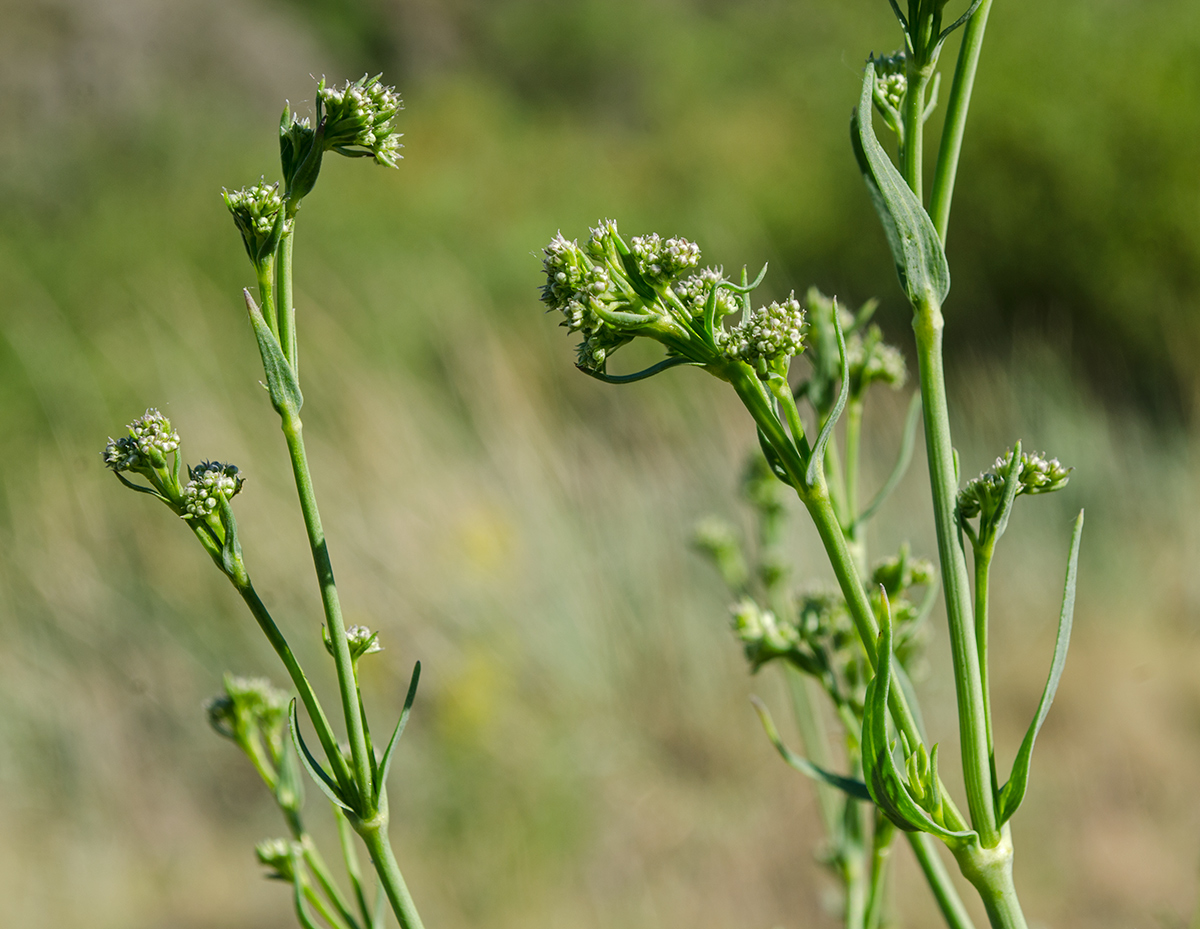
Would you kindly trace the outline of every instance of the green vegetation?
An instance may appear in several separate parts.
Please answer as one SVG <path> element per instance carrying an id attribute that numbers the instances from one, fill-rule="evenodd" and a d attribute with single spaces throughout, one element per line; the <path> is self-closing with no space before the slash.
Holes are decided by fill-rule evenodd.
<path id="1" fill-rule="evenodd" d="M 386 178 L 344 163 L 325 173 L 298 243 L 309 263 L 297 280 L 306 379 L 320 387 L 305 413 L 352 621 L 382 629 L 387 648 L 364 673 L 369 699 L 398 713 L 412 659 L 426 668 L 392 809 L 403 864 L 429 925 L 820 925 L 821 879 L 804 869 L 818 814 L 756 731 L 743 664 L 728 640 L 718 584 L 686 547 L 691 524 L 706 511 L 736 512 L 736 466 L 748 445 L 738 412 L 712 383 L 639 386 L 636 404 L 576 375 L 557 333 L 529 311 L 538 244 L 610 213 L 633 228 L 685 232 L 732 267 L 767 256 L 774 299 L 813 280 L 853 305 L 881 293 L 880 319 L 895 339 L 907 332 L 876 223 L 844 148 L 865 27 L 891 52 L 894 24 L 880 4 L 420 3 L 348 18 L 314 4 L 178 5 L 175 26 L 65 2 L 4 11 L 5 138 L 0 179 L 0 401 L 6 433 L 0 448 L 0 833 L 0 921 L 25 926 L 290 926 L 285 891 L 256 877 L 250 848 L 279 828 L 251 770 L 208 734 L 199 706 L 226 670 L 281 678 L 235 597 L 152 501 L 131 501 L 104 472 L 95 447 L 154 400 L 196 445 L 242 466 L 241 530 L 262 555 L 256 573 L 306 662 L 321 655 L 318 611 L 287 592 L 311 585 L 264 392 L 247 374 L 258 361 L 235 294 L 253 283 L 215 190 L 261 172 L 275 153 L 266 126 L 311 72 L 340 79 L 384 68 L 405 94 L 406 161 Z M 1193 395 L 1200 255 L 1194 163 L 1200 96 L 1197 11 L 1192 3 L 1013 3 L 997 8 L 968 136 L 949 245 L 971 374 L 954 435 L 972 474 L 1014 435 L 1077 466 L 1070 488 L 1008 529 L 1027 543 L 995 572 L 1031 580 L 992 606 L 996 728 L 1007 745 L 1019 742 L 1053 637 L 1048 604 L 1063 554 L 1028 540 L 1065 530 L 1069 510 L 1088 500 L 1089 532 L 1075 645 L 1018 829 L 1026 905 L 1055 926 L 1121 926 L 1151 917 L 1178 926 L 1196 898 L 1197 810 L 1185 776 L 1198 760 L 1194 444 L 1183 428 Z M 896 889 L 914 926 L 927 923 L 911 862 L 898 855 Z M 918 462 L 889 505 L 903 519 L 924 479 Z M 898 445 L 903 409 L 882 399 L 878 427 Z M 805 578 L 821 579 L 814 538 L 799 534 Z M 883 479 L 891 461 L 866 461 L 865 478 Z M 925 691 L 948 700 L 948 680 L 931 677 Z M 951 719 L 933 711 L 928 726 L 950 733 Z"/>

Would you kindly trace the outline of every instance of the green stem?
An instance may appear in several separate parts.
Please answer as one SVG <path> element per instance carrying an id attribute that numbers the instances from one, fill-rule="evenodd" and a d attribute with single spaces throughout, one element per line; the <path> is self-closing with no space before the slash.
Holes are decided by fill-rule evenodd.
<path id="1" fill-rule="evenodd" d="M 994 848 L 983 848 L 974 845 L 961 847 L 954 852 L 962 873 L 977 889 L 983 902 L 992 929 L 1028 929 L 1013 882 L 1013 851 L 1009 828 L 1005 826 L 999 841 Z"/>
<path id="2" fill-rule="evenodd" d="M 347 819 L 340 808 L 334 806 L 333 810 L 337 824 L 339 840 L 345 866 L 351 882 L 363 919 L 364 927 L 371 927 L 373 923 L 371 909 L 368 905 L 364 891 L 361 871 L 353 840 L 353 832 Z"/>
<path id="3" fill-rule="evenodd" d="M 950 92 L 931 192 L 930 214 L 942 242 L 946 241 L 954 187 L 970 101 L 992 0 L 984 0 L 965 27 L 954 76 Z"/>
<path id="4" fill-rule="evenodd" d="M 334 929 L 350 929 L 337 913 L 330 909 L 328 904 L 312 887 L 308 882 L 304 880 L 303 885 L 304 895 L 309 902 L 319 913 L 324 920 Z"/>
<path id="5" fill-rule="evenodd" d="M 342 894 L 315 844 L 305 831 L 294 837 L 300 842 L 304 859 L 325 894 L 348 926 L 355 927 L 359 925 L 348 903 Z"/>
<path id="6" fill-rule="evenodd" d="M 927 67 L 918 69 L 914 62 L 910 61 L 908 69 L 908 88 L 903 103 L 903 118 L 905 126 L 903 157 L 903 177 L 918 199 L 922 202 L 923 146 L 925 98 L 925 91 L 930 78 L 931 69 Z"/>
<path id="7" fill-rule="evenodd" d="M 974 929 L 973 923 L 938 852 L 938 842 L 930 835 L 923 833 L 906 833 L 905 835 L 924 875 L 934 894 L 936 901 L 949 929 Z"/>
<path id="8" fill-rule="evenodd" d="M 957 480 L 943 371 L 942 338 L 944 324 L 940 308 L 930 299 L 915 307 L 914 325 L 918 354 L 928 462 L 936 530 L 954 668 L 964 777 L 971 822 L 985 848 L 992 848 L 1000 841 L 991 782 L 984 695 L 972 611 L 966 563 L 955 518 Z"/>
<path id="9" fill-rule="evenodd" d="M 862 527 L 859 521 L 859 496 L 858 492 L 863 402 L 860 397 L 851 397 L 847 404 L 845 433 L 846 451 L 845 476 L 846 518 L 848 522 L 844 523 L 848 538 L 848 543 L 857 563 L 860 575 L 866 576 L 868 560 L 866 544 L 861 532 Z"/>
<path id="10" fill-rule="evenodd" d="M 351 754 L 354 778 L 358 791 L 358 812 L 368 817 L 375 812 L 373 790 L 374 785 L 372 761 L 368 751 L 364 720 L 361 711 L 353 665 L 331 562 L 312 483 L 302 436 L 302 422 L 297 414 L 281 416 L 282 428 L 286 439 L 320 590 L 325 617 L 332 645 Z"/>
<path id="11" fill-rule="evenodd" d="M 274 256 L 263 262 L 255 265 L 261 308 L 265 320 L 269 328 L 278 336 L 278 326 L 276 310 L 274 299 Z"/>
<path id="12" fill-rule="evenodd" d="M 233 581 L 235 587 L 254 616 L 264 634 L 284 665 L 312 722 L 321 745 L 334 768 L 335 779 L 340 783 L 348 782 L 350 773 L 338 748 L 336 738 L 312 687 L 281 632 L 258 595 L 248 577 L 241 581 Z"/>
<path id="13" fill-rule="evenodd" d="M 423 929 L 423 925 L 408 890 L 385 834 L 386 818 L 386 813 L 368 824 L 361 821 L 355 823 L 356 830 L 363 840 L 388 899 L 402 929 Z"/>
<path id="14" fill-rule="evenodd" d="M 278 331 L 280 346 L 298 381 L 299 378 L 298 356 L 295 325 L 295 315 L 292 268 L 293 264 L 294 212 L 289 204 L 288 224 L 281 238 L 278 253 Z"/>
<path id="15" fill-rule="evenodd" d="M 871 873 L 867 910 L 864 921 L 865 929 L 878 929 L 881 921 L 885 902 L 888 868 L 893 843 L 897 830 L 893 823 L 876 810 L 872 844 Z"/>
<path id="16" fill-rule="evenodd" d="M 975 631 L 983 698 L 984 720 L 989 757 L 992 792 L 996 795 L 999 789 L 995 764 L 993 731 L 991 714 L 988 660 L 989 591 L 990 565 L 992 558 L 992 545 L 986 545 L 974 549 L 975 593 Z"/>

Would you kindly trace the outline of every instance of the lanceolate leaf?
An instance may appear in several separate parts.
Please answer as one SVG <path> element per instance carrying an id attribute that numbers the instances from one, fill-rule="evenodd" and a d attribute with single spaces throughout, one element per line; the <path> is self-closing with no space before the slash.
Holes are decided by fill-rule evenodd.
<path id="1" fill-rule="evenodd" d="M 1037 736 L 1052 704 L 1065 663 L 1072 626 L 1077 573 L 1077 564 L 1084 519 L 1082 510 L 1075 523 L 1071 544 L 1056 642 L 1049 676 L 1035 715 L 1017 754 L 1009 780 L 1000 791 L 997 801 L 998 826 L 1007 822 L 1020 806 L 1026 792 L 1032 753 Z"/>
<path id="2" fill-rule="evenodd" d="M 259 308 L 247 289 L 244 295 L 251 323 L 259 348 L 272 406 L 282 415 L 296 415 L 303 405 L 303 397 L 294 373 L 285 356 L 275 335 L 266 322 Z"/>
<path id="3" fill-rule="evenodd" d="M 421 666 L 419 660 L 415 665 L 404 705 L 399 720 L 386 748 L 379 767 L 374 790 L 375 795 L 374 799 L 377 806 L 383 791 L 395 748 L 405 728 L 415 697 L 419 680 Z"/>
<path id="4" fill-rule="evenodd" d="M 769 739 L 784 760 L 796 770 L 816 780 L 826 783 L 843 791 L 851 797 L 867 801 L 872 799 L 867 787 L 863 782 L 829 772 L 792 752 L 783 742 L 765 705 L 758 697 L 752 695 L 751 700 Z"/>
<path id="5" fill-rule="evenodd" d="M 870 503 L 855 520 L 855 526 L 860 526 L 868 522 L 892 493 L 903 477 L 910 463 L 915 442 L 916 427 L 920 420 L 921 407 L 920 392 L 916 391 L 911 398 L 902 435 L 901 446 L 891 473 Z"/>
<path id="6" fill-rule="evenodd" d="M 296 752 L 306 770 L 321 791 L 336 805 L 350 812 L 354 812 L 350 806 L 341 798 L 339 787 L 333 780 L 321 767 L 318 761 L 314 758 L 304 742 L 299 729 L 295 699 L 292 699 L 289 711 L 290 732 Z"/>
<path id="7" fill-rule="evenodd" d="M 912 305 L 932 301 L 941 306 L 950 289 L 949 269 L 939 236 L 929 216 L 877 140 L 872 127 L 873 90 L 875 79 L 874 62 L 867 62 L 859 105 L 851 123 L 851 140 L 872 200 L 882 222 L 896 266 L 901 285 Z"/>
<path id="8" fill-rule="evenodd" d="M 846 405 L 849 389 L 849 371 L 844 334 L 840 323 L 839 310 L 835 299 L 832 314 L 838 345 L 841 368 L 841 384 L 837 399 L 819 433 L 812 450 L 805 477 L 805 482 L 809 488 L 815 486 L 824 466 L 825 451 L 837 422 Z"/>

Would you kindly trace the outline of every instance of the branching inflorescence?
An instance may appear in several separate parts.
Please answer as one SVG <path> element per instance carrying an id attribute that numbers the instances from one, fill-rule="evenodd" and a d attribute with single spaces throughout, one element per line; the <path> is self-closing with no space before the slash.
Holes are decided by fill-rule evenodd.
<path id="1" fill-rule="evenodd" d="M 734 597 L 733 627 L 753 671 L 771 663 L 787 667 L 796 717 L 809 759 L 786 748 L 763 704 L 757 704 L 769 736 L 788 763 L 816 779 L 826 831 L 825 859 L 843 880 L 847 929 L 872 929 L 881 924 L 886 860 L 896 830 L 905 832 L 949 926 L 964 929 L 972 924 L 930 839 L 941 839 L 980 895 L 993 927 L 1025 927 L 1012 876 L 1013 851 L 1008 822 L 1025 796 L 1033 745 L 1057 688 L 1069 640 L 1082 512 L 1075 524 L 1054 656 L 1042 699 L 1006 781 L 999 779 L 993 746 L 987 652 L 989 567 L 1016 498 L 1059 490 L 1070 474 L 1057 460 L 1023 453 L 1019 443 L 990 470 L 961 488 L 950 433 L 942 354 L 943 306 L 951 287 L 944 242 L 968 105 L 991 0 L 973 0 L 950 19 L 947 0 L 889 0 L 904 33 L 901 51 L 868 61 L 851 128 L 852 146 L 889 244 L 902 290 L 912 308 L 919 382 L 907 415 L 895 467 L 867 503 L 859 499 L 862 411 L 874 384 L 902 388 L 908 376 L 902 355 L 870 321 L 874 302 L 851 314 L 817 291 L 752 309 L 750 294 L 763 278 L 729 280 L 719 268 L 700 269 L 700 250 L 688 240 L 647 235 L 624 240 L 611 219 L 599 224 L 584 247 L 558 234 L 545 249 L 543 301 L 563 314 L 563 326 L 580 334 L 577 367 L 608 383 L 628 383 L 683 364 L 702 368 L 732 386 L 755 422 L 759 451 L 744 488 L 757 524 L 754 545 L 745 545 L 730 525 L 710 518 L 699 527 L 695 544 L 712 560 Z M 944 595 L 956 688 L 966 810 L 960 810 L 939 777 L 939 751 L 925 733 L 912 680 L 939 588 Z M 904 472 L 923 419 L 938 547 L 938 568 L 904 549 L 869 568 L 864 527 L 879 511 Z M 837 580 L 837 588 L 790 589 L 779 537 L 785 510 L 775 492 L 780 482 L 791 487 L 813 520 Z M 930 195 L 924 196 L 924 129 L 937 104 L 939 55 L 949 36 L 963 28 Z M 636 338 L 649 338 L 666 349 L 662 362 L 623 376 L 607 370 L 614 351 Z M 843 759 L 829 745 L 820 701 L 827 699 L 843 731 Z M 876 138 L 871 118 L 877 112 L 897 139 L 895 163 Z M 973 579 L 966 563 L 964 537 L 973 547 Z M 808 375 L 798 376 L 791 362 L 804 356 Z"/>
<path id="2" fill-rule="evenodd" d="M 325 616 L 321 635 L 336 667 L 347 746 L 343 746 L 288 642 L 253 586 L 242 551 L 232 503 L 246 480 L 236 465 L 206 460 L 184 469 L 179 437 L 165 417 L 153 408 L 129 425 L 126 437 L 108 440 L 104 462 L 127 487 L 157 497 L 184 521 L 240 595 L 282 661 L 319 741 L 320 760 L 305 743 L 298 724 L 297 703 L 262 679 L 226 676 L 224 693 L 208 704 L 208 718 L 217 732 L 235 742 L 249 758 L 278 805 L 288 828 L 288 838 L 263 841 L 255 852 L 271 877 L 290 882 L 297 921 L 306 928 L 322 925 L 337 929 L 382 928 L 387 903 L 404 929 L 420 929 L 420 921 L 389 844 L 386 781 L 391 759 L 414 700 L 419 673 L 417 664 L 400 718 L 381 753 L 374 748 L 358 682 L 358 661 L 381 650 L 377 634 L 363 626 L 346 628 L 307 462 L 299 413 L 302 406 L 293 296 L 292 245 L 297 210 L 317 180 L 325 153 L 372 158 L 379 164 L 396 168 L 401 144 L 393 121 L 401 106 L 400 97 L 377 77 L 365 77 L 336 88 L 319 82 L 312 119 L 284 110 L 279 129 L 282 182 L 262 182 L 222 194 L 257 276 L 258 301 L 245 291 L 246 310 L 258 345 L 270 401 L 280 418 L 308 536 Z M 330 802 L 338 824 L 341 854 L 351 890 L 348 895 L 339 887 L 304 824 L 301 767 Z M 362 838 L 378 878 L 377 897 L 369 901 L 352 835 Z"/>

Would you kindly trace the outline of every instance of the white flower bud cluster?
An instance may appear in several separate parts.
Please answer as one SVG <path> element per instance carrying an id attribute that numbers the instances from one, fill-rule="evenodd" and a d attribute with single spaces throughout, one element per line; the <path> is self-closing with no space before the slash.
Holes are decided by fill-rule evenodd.
<path id="1" fill-rule="evenodd" d="M 353 625 L 345 629 L 346 637 L 352 660 L 356 661 L 364 655 L 377 653 L 382 651 L 383 647 L 378 640 L 378 632 L 374 632 L 365 625 Z M 322 638 L 326 649 L 330 655 L 334 655 L 334 646 L 327 627 L 322 626 Z"/>
<path id="2" fill-rule="evenodd" d="M 341 150 L 348 146 L 369 150 L 377 162 L 394 167 L 398 155 L 400 135 L 394 131 L 393 118 L 402 107 L 401 98 L 393 88 L 382 84 L 379 76 L 370 79 L 365 75 L 356 81 L 346 83 L 342 88 L 328 88 L 322 80 L 318 88 L 318 97 L 327 114 L 325 134 L 325 147 Z"/>
<path id="3" fill-rule="evenodd" d="M 730 331 L 729 351 L 747 361 L 797 356 L 803 350 L 804 310 L 793 294 L 782 303 L 774 302 L 753 312 L 745 322 Z"/>
<path id="4" fill-rule="evenodd" d="M 271 234 L 279 211 L 284 206 L 278 183 L 270 184 L 260 183 L 249 187 L 245 187 L 232 192 L 224 191 L 223 196 L 227 207 L 233 215 L 235 222 L 244 235 L 266 240 Z"/>
<path id="5" fill-rule="evenodd" d="M 600 322 L 587 307 L 588 298 L 601 298 L 612 290 L 612 282 L 606 269 L 590 263 L 576 242 L 567 240 L 559 232 L 545 248 L 543 265 L 546 275 L 546 282 L 542 289 L 542 301 L 552 308 L 560 310 L 566 319 L 564 323 L 571 332 L 593 328 Z"/>
<path id="6" fill-rule="evenodd" d="M 872 326 L 871 338 L 866 341 L 858 334 L 851 335 L 846 344 L 846 355 L 852 378 L 859 384 L 859 390 L 865 390 L 871 383 L 879 382 L 885 383 L 895 389 L 903 386 L 907 379 L 907 370 L 903 355 L 895 347 L 879 341 L 878 327 Z"/>
<path id="7" fill-rule="evenodd" d="M 1052 492 L 1061 488 L 1068 482 L 1071 469 L 1063 466 L 1057 458 L 1046 459 L 1043 454 L 1035 453 L 1023 454 L 1020 477 L 1021 485 L 1020 493 L 1033 494 Z"/>
<path id="8" fill-rule="evenodd" d="M 704 312 L 713 284 L 724 280 L 721 269 L 706 268 L 695 274 L 673 283 L 671 289 L 683 304 L 696 316 Z M 732 314 L 740 309 L 736 295 L 726 288 L 718 287 L 716 291 L 716 314 L 718 318 Z"/>
<path id="9" fill-rule="evenodd" d="M 141 417 L 127 425 L 129 435 L 120 439 L 109 438 L 103 455 L 106 465 L 115 471 L 139 470 L 153 467 L 156 458 L 161 463 L 164 456 L 179 449 L 180 439 L 178 433 L 173 430 L 168 419 L 156 409 L 151 408 Z"/>
<path id="10" fill-rule="evenodd" d="M 907 90 L 906 57 L 902 50 L 886 57 L 875 59 L 876 93 L 888 106 L 897 111 L 901 108 Z"/>
<path id="11" fill-rule="evenodd" d="M 773 612 L 761 608 L 751 599 L 745 598 L 732 607 L 732 624 L 736 633 L 748 650 L 763 656 L 774 656 L 787 653 L 797 644 L 798 640 L 795 627 L 779 623 Z"/>
<path id="12" fill-rule="evenodd" d="M 659 235 L 653 233 L 646 236 L 634 237 L 630 243 L 630 249 L 638 261 L 638 267 L 644 277 L 651 282 L 660 283 L 675 281 L 684 274 L 698 266 L 700 258 L 700 250 L 697 244 L 676 236 L 663 241 Z"/>
<path id="13" fill-rule="evenodd" d="M 217 510 L 220 499 L 229 500 L 239 492 L 244 481 L 239 475 L 236 466 L 215 462 L 205 462 L 193 468 L 189 467 L 189 482 L 183 489 L 183 496 L 187 517 L 206 518 Z"/>

